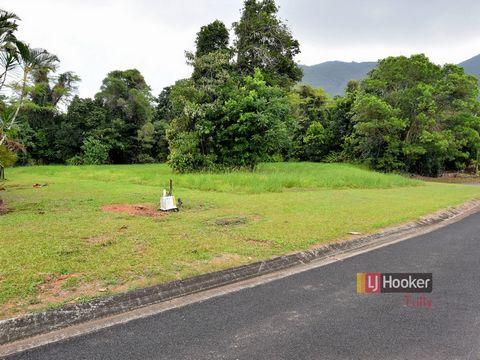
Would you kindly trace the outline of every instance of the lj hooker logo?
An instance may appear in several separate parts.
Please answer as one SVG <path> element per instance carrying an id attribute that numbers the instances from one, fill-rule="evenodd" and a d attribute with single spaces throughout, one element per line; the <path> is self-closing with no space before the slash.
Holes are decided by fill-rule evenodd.
<path id="1" fill-rule="evenodd" d="M 357 292 L 362 294 L 367 293 L 431 293 L 433 284 L 432 273 L 379 273 L 369 272 L 367 273 L 357 273 Z"/>

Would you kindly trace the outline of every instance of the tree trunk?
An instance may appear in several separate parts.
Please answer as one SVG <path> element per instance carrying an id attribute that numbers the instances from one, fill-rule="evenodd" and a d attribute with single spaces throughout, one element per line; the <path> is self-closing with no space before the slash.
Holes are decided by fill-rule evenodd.
<path id="1" fill-rule="evenodd" d="M 0 165 L 0 181 L 1 181 L 5 180 L 4 173 L 4 167 Z"/>

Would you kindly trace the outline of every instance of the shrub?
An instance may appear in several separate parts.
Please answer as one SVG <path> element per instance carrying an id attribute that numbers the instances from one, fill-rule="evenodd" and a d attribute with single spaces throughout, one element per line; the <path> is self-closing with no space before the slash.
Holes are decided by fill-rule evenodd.
<path id="1" fill-rule="evenodd" d="M 83 164 L 91 164 L 95 165 L 107 163 L 108 160 L 109 146 L 104 144 L 99 140 L 92 137 L 88 137 L 90 138 L 85 139 L 82 146 L 83 153 L 82 160 Z"/>

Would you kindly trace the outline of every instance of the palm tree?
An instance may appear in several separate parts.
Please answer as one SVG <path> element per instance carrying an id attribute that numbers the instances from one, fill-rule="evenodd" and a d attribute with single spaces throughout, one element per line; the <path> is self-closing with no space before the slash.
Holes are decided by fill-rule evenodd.
<path id="1" fill-rule="evenodd" d="M 0 9 L 0 62 L 1 66 L 0 79 L 0 91 L 1 91 L 7 78 L 7 74 L 15 69 L 19 64 L 19 57 L 22 52 L 25 52 L 26 45 L 21 41 L 16 38 L 15 33 L 18 27 L 17 20 L 20 20 L 16 14 Z"/>
<path id="2" fill-rule="evenodd" d="M 19 81 L 11 87 L 17 92 L 17 99 L 13 102 L 12 106 L 3 106 L 0 112 L 0 147 L 5 147 L 13 151 L 18 149 L 19 144 L 13 140 L 8 138 L 8 133 L 15 127 L 17 117 L 27 95 L 28 84 L 31 77 L 42 75 L 47 76 L 50 71 L 56 71 L 59 60 L 56 56 L 43 49 L 37 48 L 32 48 L 16 38 L 15 33 L 18 27 L 17 21 L 20 20 L 16 14 L 0 9 L 0 92 L 5 84 L 9 73 L 14 72 Z M 62 92 L 62 87 L 74 86 L 73 83 L 77 79 L 74 74 L 67 73 L 59 78 L 58 86 L 55 93 L 57 94 L 56 102 L 58 102 Z M 2 179 L 4 164 L 0 163 L 0 180 Z"/>
<path id="3" fill-rule="evenodd" d="M 29 76 L 32 72 L 43 71 L 47 73 L 50 71 L 55 71 L 59 60 L 56 56 L 47 52 L 46 50 L 37 48 L 30 48 L 27 46 L 23 46 L 19 51 L 18 62 L 18 66 L 21 71 L 21 80 L 15 87 L 19 94 L 14 109 L 5 106 L 0 115 L 0 147 L 5 145 L 9 148 L 11 148 L 11 144 L 16 144 L 16 142 L 8 139 L 8 133 L 15 127 L 17 117 L 27 94 L 27 87 Z M 0 180 L 4 180 L 4 164 L 0 163 Z"/>
<path id="4" fill-rule="evenodd" d="M 8 111 L 4 111 L 0 119 L 0 146 L 6 142 L 7 138 L 7 132 L 13 128 L 20 109 L 22 106 L 27 93 L 27 87 L 29 76 L 32 72 L 45 71 L 55 71 L 57 68 L 59 60 L 56 56 L 47 52 L 46 50 L 38 48 L 30 48 L 26 46 L 20 51 L 19 62 L 19 67 L 22 73 L 20 82 L 16 86 L 19 96 L 14 112 Z"/>

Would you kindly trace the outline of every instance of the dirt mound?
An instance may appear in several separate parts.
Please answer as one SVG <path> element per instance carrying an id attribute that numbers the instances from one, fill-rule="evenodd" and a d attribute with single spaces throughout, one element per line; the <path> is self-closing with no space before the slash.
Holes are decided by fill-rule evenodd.
<path id="1" fill-rule="evenodd" d="M 141 216 L 160 217 L 165 215 L 165 213 L 158 210 L 155 206 L 147 204 L 112 204 L 110 205 L 106 205 L 102 207 L 103 212 L 104 211 L 118 213 L 122 213 L 132 215 Z"/>

